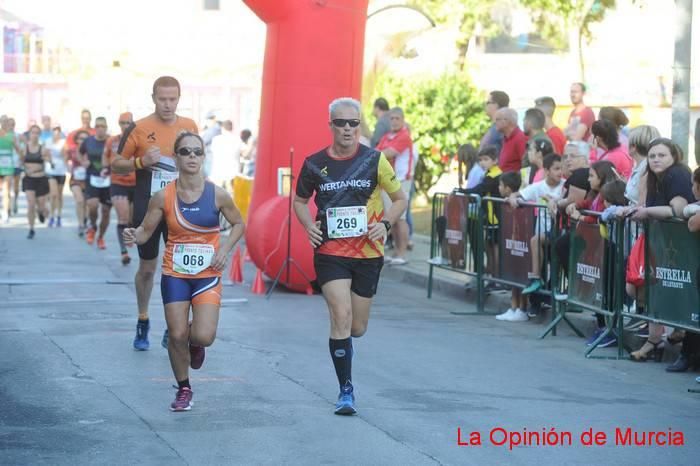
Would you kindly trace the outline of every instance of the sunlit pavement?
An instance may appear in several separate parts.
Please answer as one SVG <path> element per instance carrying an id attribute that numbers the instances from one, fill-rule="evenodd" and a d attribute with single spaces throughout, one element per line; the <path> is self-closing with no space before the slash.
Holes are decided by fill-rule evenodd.
<path id="1" fill-rule="evenodd" d="M 166 351 L 159 345 L 165 323 L 157 284 L 151 302 L 151 351 L 135 352 L 132 348 L 136 316 L 132 278 L 137 265 L 121 266 L 113 224 L 109 229 L 106 252 L 88 246 L 77 237 L 72 205 L 68 197 L 61 230 L 38 226 L 35 240 L 27 240 L 26 218 L 20 217 L 0 226 L 0 386 L 0 464 L 501 464 L 698 464 L 700 431 L 699 394 L 688 393 L 697 374 L 665 374 L 662 364 L 583 358 L 584 341 L 562 329 L 558 337 L 536 340 L 541 323 L 501 323 L 489 316 L 456 316 L 449 311 L 465 308 L 465 302 L 439 295 L 427 301 L 424 288 L 395 280 L 390 273 L 382 280 L 366 336 L 355 340 L 354 377 L 359 415 L 351 418 L 331 414 L 338 388 L 328 352 L 328 317 L 323 299 L 277 291 L 269 299 L 249 293 L 255 270 L 246 263 L 244 285 L 226 286 L 218 336 L 201 370 L 193 372 L 194 408 L 188 413 L 171 413 L 167 408 L 176 393 Z M 495 446 L 488 434 L 493 429 L 572 432 L 572 445 Z M 643 431 L 682 432 L 686 446 L 615 446 L 615 428 Z M 581 446 L 580 433 L 590 429 L 607 433 L 606 446 Z M 474 430 L 481 433 L 482 445 L 458 446 L 458 427 L 464 444 Z"/>

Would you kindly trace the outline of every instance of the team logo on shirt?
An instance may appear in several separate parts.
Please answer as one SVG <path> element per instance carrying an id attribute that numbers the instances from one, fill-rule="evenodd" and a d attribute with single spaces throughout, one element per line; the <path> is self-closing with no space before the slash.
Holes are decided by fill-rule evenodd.
<path id="1" fill-rule="evenodd" d="M 323 192 L 328 191 L 336 191 L 343 190 L 349 188 L 371 188 L 371 181 L 366 179 L 361 179 L 359 180 L 345 180 L 336 182 L 332 182 L 326 183 L 319 185 L 319 189 Z"/>
<path id="2" fill-rule="evenodd" d="M 328 176 L 328 171 L 327 166 L 325 166 L 320 170 L 322 171 L 320 171 L 323 176 Z"/>
<path id="3" fill-rule="evenodd" d="M 156 141 L 155 132 L 151 132 L 151 133 L 147 135 L 147 140 L 150 142 L 154 142 Z"/>

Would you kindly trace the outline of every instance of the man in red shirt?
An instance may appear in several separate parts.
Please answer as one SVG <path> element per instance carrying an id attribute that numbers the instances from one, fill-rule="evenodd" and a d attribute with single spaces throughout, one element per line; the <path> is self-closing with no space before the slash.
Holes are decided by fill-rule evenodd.
<path id="1" fill-rule="evenodd" d="M 552 142 L 556 154 L 563 155 L 567 140 L 562 130 L 554 124 L 552 119 L 556 108 L 556 104 L 553 98 L 548 96 L 544 96 L 536 99 L 535 102 L 536 108 L 540 109 L 545 114 L 545 125 L 546 133 Z"/>
<path id="2" fill-rule="evenodd" d="M 574 107 L 570 114 L 568 126 L 564 132 L 569 141 L 576 141 L 581 140 L 587 142 L 590 138 L 592 125 L 596 118 L 591 108 L 586 106 L 583 100 L 586 90 L 584 83 L 576 82 L 571 85 L 570 92 L 570 98 Z"/>
<path id="3" fill-rule="evenodd" d="M 413 171 L 415 166 L 416 156 L 409 128 L 405 123 L 403 109 L 396 107 L 389 111 L 390 131 L 383 135 L 376 147 L 389 161 L 394 169 L 396 177 L 401 184 L 402 189 L 409 199 L 413 181 Z M 385 261 L 393 265 L 403 265 L 407 264 L 406 257 L 409 240 L 409 229 L 406 217 L 409 206 L 392 226 L 395 245 L 395 256 L 391 258 L 385 258 Z M 388 211 L 392 203 L 388 195 L 383 194 L 384 210 Z"/>
<path id="4" fill-rule="evenodd" d="M 503 172 L 519 171 L 521 167 L 523 157 L 526 153 L 527 137 L 519 128 L 517 122 L 518 117 L 516 111 L 510 108 L 501 108 L 496 112 L 495 119 L 496 129 L 504 135 L 504 142 L 499 157 L 498 165 Z"/>

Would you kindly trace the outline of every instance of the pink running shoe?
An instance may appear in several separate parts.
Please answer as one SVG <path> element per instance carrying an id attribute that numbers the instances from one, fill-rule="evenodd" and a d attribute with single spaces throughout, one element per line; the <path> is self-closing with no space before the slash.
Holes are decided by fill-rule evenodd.
<path id="1" fill-rule="evenodd" d="M 191 359 L 190 366 L 193 369 L 199 369 L 202 367 L 205 357 L 205 349 L 203 346 L 195 345 L 190 343 L 189 346 L 190 355 Z"/>
<path id="2" fill-rule="evenodd" d="M 175 399 L 170 406 L 170 410 L 176 412 L 185 411 L 189 411 L 191 408 L 193 403 L 192 402 L 193 393 L 191 389 L 186 387 L 178 389 Z"/>

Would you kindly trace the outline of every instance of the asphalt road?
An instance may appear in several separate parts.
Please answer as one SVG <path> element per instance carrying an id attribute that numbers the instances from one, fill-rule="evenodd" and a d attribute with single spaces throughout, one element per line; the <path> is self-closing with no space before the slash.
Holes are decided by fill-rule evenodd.
<path id="1" fill-rule="evenodd" d="M 427 301 L 424 289 L 398 280 L 389 272 L 382 280 L 366 336 L 355 340 L 354 378 L 359 416 L 342 418 L 331 414 L 338 388 L 328 351 L 328 317 L 322 297 L 275 292 L 270 300 L 251 294 L 248 286 L 226 286 L 217 341 L 209 351 L 203 368 L 191 374 L 195 404 L 191 412 L 173 413 L 167 409 L 175 393 L 166 351 L 158 345 L 164 326 L 159 289 L 155 289 L 151 304 L 151 351 L 137 352 L 132 349 L 136 313 L 132 279 L 136 266 L 121 267 L 113 226 L 108 236 L 108 249 L 101 252 L 79 240 L 70 221 L 61 229 L 38 228 L 36 239 L 27 241 L 25 220 L 18 218 L 0 228 L 0 464 L 168 464 L 356 464 L 360 465 L 465 464 L 543 465 L 548 464 L 657 464 L 696 465 L 700 463 L 700 394 L 687 393 L 698 374 L 666 374 L 662 364 L 583 358 L 583 341 L 563 329 L 557 337 L 537 340 L 542 323 L 501 323 L 488 316 L 456 316 L 449 311 L 465 308 L 465 303 L 439 294 Z M 615 446 L 615 428 L 638 430 L 682 434 L 684 446 Z M 503 435 L 499 429 L 491 440 L 488 432 L 498 428 L 512 432 L 571 432 L 572 445 L 495 445 Z M 607 434 L 605 445 L 583 446 L 579 435 L 590 428 Z M 469 441 L 469 432 L 480 432 L 482 445 L 458 446 L 458 440 Z M 248 263 L 244 276 L 250 283 L 254 272 Z M 74 218 L 69 204 L 65 217 Z"/>

